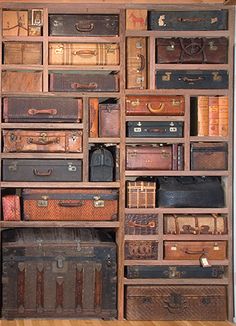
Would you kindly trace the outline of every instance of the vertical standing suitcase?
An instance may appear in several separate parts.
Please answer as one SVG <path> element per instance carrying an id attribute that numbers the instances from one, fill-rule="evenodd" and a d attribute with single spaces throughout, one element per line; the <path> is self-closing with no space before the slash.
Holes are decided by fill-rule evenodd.
<path id="1" fill-rule="evenodd" d="M 120 135 L 120 108 L 119 104 L 100 104 L 99 107 L 99 137 L 119 137 Z"/>

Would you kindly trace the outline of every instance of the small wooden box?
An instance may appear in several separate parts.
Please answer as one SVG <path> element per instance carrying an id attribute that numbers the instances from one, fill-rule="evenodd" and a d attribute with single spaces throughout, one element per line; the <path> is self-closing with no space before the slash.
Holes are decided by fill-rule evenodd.
<path id="1" fill-rule="evenodd" d="M 126 29 L 129 30 L 147 30 L 147 10 L 139 10 L 129 9 L 127 10 L 126 11 Z"/>
<path id="2" fill-rule="evenodd" d="M 156 204 L 156 186 L 155 182 L 137 181 L 128 181 L 127 184 L 127 207 L 130 208 L 155 208 Z"/>

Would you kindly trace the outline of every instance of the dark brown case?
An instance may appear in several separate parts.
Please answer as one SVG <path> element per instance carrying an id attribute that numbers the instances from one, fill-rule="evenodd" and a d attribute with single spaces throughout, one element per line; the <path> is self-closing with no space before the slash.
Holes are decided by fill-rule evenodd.
<path id="1" fill-rule="evenodd" d="M 99 107 L 99 137 L 119 137 L 120 135 L 120 108 L 119 104 L 100 104 Z"/>
<path id="2" fill-rule="evenodd" d="M 146 240 L 132 240 L 130 241 L 126 240 L 125 243 L 125 259 L 128 260 L 152 260 L 158 259 L 158 241 Z"/>
<path id="3" fill-rule="evenodd" d="M 150 234 L 153 235 L 158 234 L 158 215 L 154 214 L 126 214 L 125 217 L 125 234 L 132 235 L 146 235 Z"/>

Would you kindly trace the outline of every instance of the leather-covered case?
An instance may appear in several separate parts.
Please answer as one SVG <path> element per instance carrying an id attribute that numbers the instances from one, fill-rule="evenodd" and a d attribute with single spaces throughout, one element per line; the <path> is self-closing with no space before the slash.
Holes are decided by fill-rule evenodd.
<path id="1" fill-rule="evenodd" d="M 43 75 L 41 71 L 36 71 L 32 72 L 28 71 L 3 71 L 2 74 L 2 92 L 14 92 L 27 93 L 38 92 L 42 92 L 42 85 Z"/>
<path id="2" fill-rule="evenodd" d="M 130 260 L 147 260 L 158 259 L 158 241 L 145 240 L 132 240 L 130 241 L 126 240 L 125 243 L 125 259 Z"/>
<path id="3" fill-rule="evenodd" d="M 183 137 L 184 125 L 182 121 L 128 121 L 127 124 L 127 137 L 138 138 L 179 138 Z"/>
<path id="4" fill-rule="evenodd" d="M 42 43 L 36 42 L 4 42 L 4 64 L 25 64 L 32 65 L 30 64 L 41 65 L 42 63 Z"/>
<path id="5" fill-rule="evenodd" d="M 4 221 L 20 221 L 21 219 L 20 201 L 20 197 L 17 195 L 6 195 L 2 197 L 2 203 L 3 217 Z"/>
<path id="6" fill-rule="evenodd" d="M 125 217 L 125 234 L 132 235 L 153 235 L 158 234 L 158 215 L 156 214 L 126 214 Z"/>
<path id="7" fill-rule="evenodd" d="M 118 104 L 100 104 L 99 107 L 99 137 L 120 137 L 120 105 Z"/>

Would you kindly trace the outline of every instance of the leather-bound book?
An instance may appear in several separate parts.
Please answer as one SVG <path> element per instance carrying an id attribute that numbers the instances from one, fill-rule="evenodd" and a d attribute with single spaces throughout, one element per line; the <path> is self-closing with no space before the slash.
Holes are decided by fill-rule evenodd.
<path id="1" fill-rule="evenodd" d="M 220 96 L 219 99 L 219 136 L 226 137 L 228 136 L 228 96 Z"/>
<path id="2" fill-rule="evenodd" d="M 209 97 L 207 96 L 199 96 L 198 99 L 198 136 L 208 136 L 209 130 Z"/>
<path id="3" fill-rule="evenodd" d="M 216 96 L 209 96 L 209 136 L 219 136 L 219 98 Z"/>

